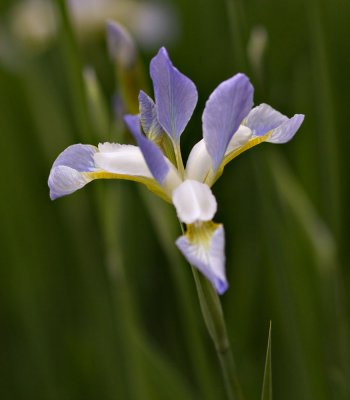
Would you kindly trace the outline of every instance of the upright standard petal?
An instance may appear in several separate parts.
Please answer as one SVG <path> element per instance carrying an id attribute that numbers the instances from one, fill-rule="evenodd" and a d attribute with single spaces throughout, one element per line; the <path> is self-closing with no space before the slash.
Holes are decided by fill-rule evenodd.
<path id="1" fill-rule="evenodd" d="M 152 174 L 157 181 L 162 185 L 169 171 L 169 166 L 166 160 L 159 147 L 151 141 L 144 136 L 141 130 L 140 121 L 138 115 L 126 115 L 124 118 L 125 122 L 140 148 L 146 162 Z"/>
<path id="2" fill-rule="evenodd" d="M 50 198 L 53 200 L 66 195 L 70 194 L 86 185 L 86 184 L 92 180 L 88 175 L 88 173 L 96 171 L 96 168 L 94 160 L 94 154 L 98 151 L 96 147 L 89 145 L 78 144 L 74 145 L 71 145 L 60 154 L 55 161 L 51 169 L 48 181 L 48 185 L 50 189 Z"/>
<path id="3" fill-rule="evenodd" d="M 142 128 L 145 133 L 152 141 L 156 141 L 162 134 L 163 130 L 158 120 L 157 115 L 156 107 L 153 101 L 146 93 L 141 90 L 139 94 L 139 102 L 140 120 Z"/>
<path id="4" fill-rule="evenodd" d="M 217 208 L 217 203 L 215 198 L 210 189 L 207 185 L 194 180 L 187 179 L 182 183 L 173 191 L 172 200 L 177 212 L 179 219 L 186 224 L 191 224 L 197 222 L 211 220 L 215 215 Z"/>
<path id="5" fill-rule="evenodd" d="M 203 125 L 203 137 L 205 141 L 209 155 L 211 156 L 213 169 L 217 170 L 225 154 L 228 145 L 232 137 L 239 127 L 242 121 L 248 115 L 253 103 L 253 87 L 247 77 L 240 73 L 221 83 L 213 92 L 210 96 L 207 102 L 204 110 L 202 119 Z"/>
<path id="6" fill-rule="evenodd" d="M 154 87 L 154 91 L 158 120 L 164 130 L 174 142 L 178 142 L 180 137 L 193 113 L 198 97 L 197 90 L 193 82 L 172 65 L 165 48 L 161 48 L 156 56 L 152 59 L 150 67 L 150 72 Z"/>
<path id="7" fill-rule="evenodd" d="M 210 221 L 197 225 L 190 225 L 186 234 L 177 239 L 176 244 L 189 263 L 196 267 L 200 272 L 204 274 L 213 285 L 217 292 L 221 295 L 227 290 L 228 284 L 225 273 L 225 245 L 224 230 L 222 225 L 218 225 Z"/>

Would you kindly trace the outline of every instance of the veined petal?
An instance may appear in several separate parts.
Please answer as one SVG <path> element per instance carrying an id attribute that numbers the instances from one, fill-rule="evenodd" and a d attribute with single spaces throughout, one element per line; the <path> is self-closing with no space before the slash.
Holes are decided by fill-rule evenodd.
<path id="1" fill-rule="evenodd" d="M 189 179 L 195 180 L 200 182 L 204 182 L 211 169 L 211 158 L 208 152 L 204 139 L 202 139 L 195 145 L 193 147 L 189 155 L 186 165 L 186 178 Z"/>
<path id="2" fill-rule="evenodd" d="M 174 190 L 172 194 L 172 200 L 177 212 L 179 219 L 186 224 L 190 224 L 201 221 L 210 221 L 214 216 L 217 209 L 217 203 L 215 198 L 210 189 L 207 185 L 194 180 L 187 179 Z"/>
<path id="3" fill-rule="evenodd" d="M 97 147 L 90 145 L 79 144 L 75 144 L 66 148 L 56 159 L 52 167 L 52 168 L 63 165 L 74 169 L 81 172 L 86 172 L 93 171 L 96 169 L 94 161 L 94 154 L 98 151 Z"/>
<path id="4" fill-rule="evenodd" d="M 212 284 L 220 295 L 224 293 L 228 288 L 228 284 L 225 273 L 225 250 L 224 252 L 225 243 L 224 230 L 222 225 L 218 225 L 210 221 L 199 224 L 189 225 L 186 234 L 177 239 L 176 244 L 189 263 L 196 267 L 201 273 L 203 273 Z"/>
<path id="5" fill-rule="evenodd" d="M 149 138 L 153 141 L 155 141 L 162 135 L 163 131 L 161 126 L 158 121 L 156 108 L 155 104 L 151 98 L 147 94 L 141 90 L 138 97 L 139 101 L 140 121 L 143 130 L 147 136 Z"/>
<path id="6" fill-rule="evenodd" d="M 153 83 L 158 120 L 164 130 L 170 137 L 173 141 L 178 142 L 180 137 L 193 113 L 198 98 L 197 89 L 192 81 L 173 66 L 165 48 L 164 47 L 159 50 L 157 55 L 152 59 L 150 67 L 150 72 Z"/>
<path id="7" fill-rule="evenodd" d="M 145 161 L 149 169 L 156 180 L 161 184 L 163 183 L 168 173 L 170 168 L 163 154 L 158 146 L 144 136 L 141 130 L 140 121 L 138 115 L 126 115 L 124 119 L 130 131 L 133 135 L 143 155 Z"/>
<path id="8" fill-rule="evenodd" d="M 288 119 L 279 126 L 272 130 L 271 134 L 266 141 L 271 143 L 275 143 L 280 144 L 285 143 L 292 139 L 295 134 L 301 125 L 304 119 L 304 115 L 300 114 L 295 114 L 292 118 Z"/>
<path id="9" fill-rule="evenodd" d="M 77 171 L 77 170 L 67 166 L 63 165 L 55 166 L 51 170 L 49 178 L 48 183 L 50 190 L 50 197 L 53 201 L 58 198 L 72 193 L 76 191 L 84 186 L 92 180 L 86 173 Z"/>
<path id="10" fill-rule="evenodd" d="M 203 137 L 212 160 L 212 166 L 214 170 L 217 170 L 225 154 L 228 145 L 231 139 L 250 110 L 253 103 L 253 88 L 248 78 L 243 74 L 240 73 L 221 83 L 213 92 L 210 96 L 207 102 L 204 110 L 202 119 L 203 125 Z"/>
<path id="11" fill-rule="evenodd" d="M 107 172 L 124 175 L 136 176 L 140 176 L 153 179 L 153 177 L 144 159 L 139 147 L 132 145 L 128 145 L 112 143 L 108 143 L 98 144 L 98 149 L 99 151 L 94 154 L 94 158 L 96 167 Z"/>
<path id="12" fill-rule="evenodd" d="M 286 121 L 288 120 L 288 118 L 268 105 L 263 103 L 258 106 L 253 108 L 248 115 L 243 124 L 250 128 L 255 136 L 263 136 L 269 131 L 276 128 Z"/>
<path id="13" fill-rule="evenodd" d="M 95 146 L 79 144 L 75 144 L 70 146 L 61 153 L 54 162 L 49 175 L 48 183 L 50 190 L 50 198 L 53 200 L 66 195 L 70 194 L 86 185 L 86 184 L 92 180 L 86 173 L 96 171 L 96 168 L 94 160 L 94 155 L 98 150 Z"/>

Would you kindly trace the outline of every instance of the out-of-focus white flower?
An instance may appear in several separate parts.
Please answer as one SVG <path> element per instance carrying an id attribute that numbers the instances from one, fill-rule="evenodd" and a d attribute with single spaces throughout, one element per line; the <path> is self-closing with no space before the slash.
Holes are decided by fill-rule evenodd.
<path id="1" fill-rule="evenodd" d="M 87 37 L 104 32 L 106 20 L 112 19 L 117 20 L 127 27 L 142 47 L 151 49 L 157 47 L 162 43 L 169 43 L 177 34 L 177 25 L 174 11 L 168 7 L 150 2 L 140 2 L 133 0 L 68 0 L 67 4 L 74 28 L 79 38 L 83 40 Z M 59 18 L 55 7 L 51 0 L 26 0 L 17 4 L 10 12 L 10 27 L 13 34 L 22 43 L 31 49 L 42 49 L 48 46 L 57 34 L 59 23 Z"/>

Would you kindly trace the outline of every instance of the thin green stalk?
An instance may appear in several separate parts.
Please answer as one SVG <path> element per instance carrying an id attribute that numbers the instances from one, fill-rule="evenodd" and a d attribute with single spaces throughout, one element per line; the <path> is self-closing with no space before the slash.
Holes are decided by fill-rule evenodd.
<path id="1" fill-rule="evenodd" d="M 216 352 L 219 359 L 224 380 L 227 397 L 230 400 L 243 400 L 243 395 L 241 390 L 233 356 L 229 340 L 225 321 L 220 299 L 212 285 L 197 269 L 191 266 L 197 290 L 201 310 L 209 334 L 213 340 Z M 183 225 L 180 223 L 182 232 L 184 233 Z"/>
<path id="2" fill-rule="evenodd" d="M 182 178 L 186 177 L 185 176 L 185 171 L 180 147 L 180 143 L 174 143 L 174 149 L 176 161 L 177 166 L 178 170 L 179 171 Z"/>
<path id="3" fill-rule="evenodd" d="M 192 269 L 195 281 L 201 309 L 204 320 L 208 331 L 214 343 L 218 358 L 220 362 L 226 390 L 228 400 L 243 400 L 243 396 L 238 379 L 237 372 L 227 333 L 226 325 L 220 300 L 211 283 L 193 267 Z"/>
<path id="4" fill-rule="evenodd" d="M 243 71 L 247 71 L 247 61 L 245 48 L 244 44 L 242 23 L 242 9 L 239 0 L 226 0 L 226 5 L 229 22 L 229 27 L 231 39 L 231 43 L 233 50 L 235 64 L 236 68 L 237 68 Z"/>
<path id="5" fill-rule="evenodd" d="M 182 321 L 182 326 L 186 328 L 185 331 L 189 355 L 197 382 L 201 392 L 201 399 L 206 400 L 216 399 L 218 395 L 217 392 L 216 377 L 213 373 L 213 369 L 206 351 L 204 340 L 199 330 L 199 323 L 200 319 L 195 306 L 190 280 L 188 280 L 185 268 L 181 268 L 180 254 L 173 243 L 177 233 L 177 226 L 170 221 L 174 214 L 170 214 L 169 206 L 151 194 L 140 186 L 139 191 L 152 220 L 154 228 L 161 246 L 164 252 L 168 262 L 177 294 L 178 304 Z"/>

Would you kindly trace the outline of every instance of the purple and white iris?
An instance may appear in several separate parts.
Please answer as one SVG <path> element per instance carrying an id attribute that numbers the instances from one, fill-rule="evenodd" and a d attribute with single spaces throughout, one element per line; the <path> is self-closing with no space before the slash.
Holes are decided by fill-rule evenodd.
<path id="1" fill-rule="evenodd" d="M 198 99 L 196 87 L 192 81 L 173 66 L 165 48 L 161 48 L 150 64 L 150 72 L 154 89 L 154 102 L 148 95 L 141 91 L 139 97 L 140 111 L 138 115 L 125 115 L 125 122 L 139 146 L 105 143 L 95 146 L 79 144 L 71 146 L 61 153 L 53 164 L 49 178 L 50 196 L 54 199 L 72 193 L 94 179 L 129 179 L 145 184 L 150 190 L 174 205 L 179 219 L 186 227 L 186 233 L 175 241 L 177 246 L 188 261 L 202 272 L 211 282 L 219 294 L 224 293 L 228 287 L 225 271 L 224 230 L 222 224 L 217 224 L 212 221 L 217 209 L 216 200 L 210 188 L 221 175 L 226 164 L 242 152 L 262 142 L 285 143 L 293 137 L 303 121 L 304 115 L 297 114 L 289 119 L 265 103 L 253 108 L 253 88 L 248 78 L 242 73 L 237 74 L 220 84 L 213 92 L 206 103 L 202 118 L 203 130 L 203 139 L 196 144 L 191 151 L 185 169 L 182 161 L 180 147 L 180 137 L 192 115 Z"/>

